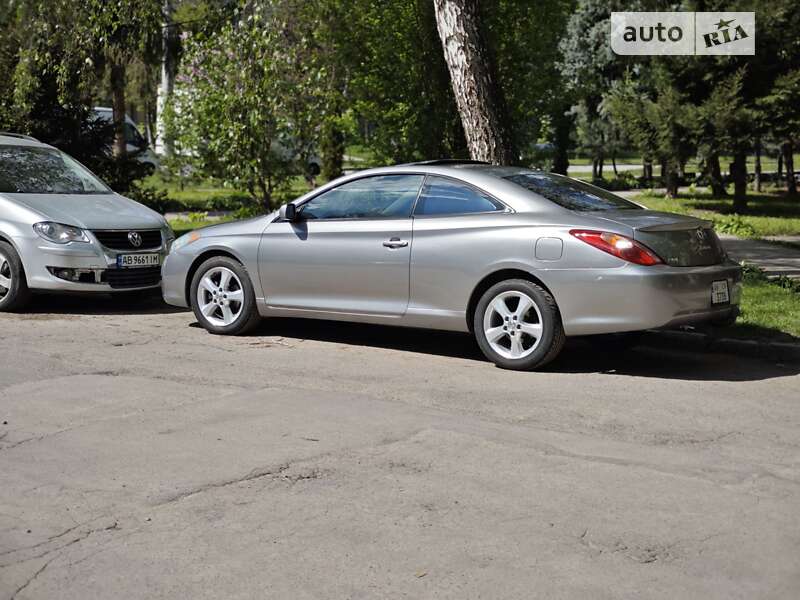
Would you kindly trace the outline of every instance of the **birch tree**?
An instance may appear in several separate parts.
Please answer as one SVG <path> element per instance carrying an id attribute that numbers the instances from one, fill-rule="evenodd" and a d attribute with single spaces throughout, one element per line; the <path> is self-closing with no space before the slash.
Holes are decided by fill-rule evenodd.
<path id="1" fill-rule="evenodd" d="M 436 22 L 451 80 L 453 90 L 470 154 L 473 159 L 499 164 L 516 164 L 519 159 L 507 127 L 507 118 L 482 33 L 477 0 L 434 0 Z"/>

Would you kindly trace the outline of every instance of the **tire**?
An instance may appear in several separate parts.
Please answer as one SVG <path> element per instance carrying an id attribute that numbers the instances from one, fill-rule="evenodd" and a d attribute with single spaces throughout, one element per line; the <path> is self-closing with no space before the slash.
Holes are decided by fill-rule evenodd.
<path id="1" fill-rule="evenodd" d="M 8 243 L 0 241 L 0 278 L 0 305 L 0 312 L 15 312 L 24 309 L 30 300 L 31 296 L 23 266 L 19 256 L 13 246 Z"/>
<path id="2" fill-rule="evenodd" d="M 541 367 L 555 358 L 563 348 L 566 339 L 557 305 L 552 295 L 541 287 L 527 280 L 513 279 L 495 284 L 484 293 L 477 304 L 473 320 L 473 331 L 479 346 L 486 357 L 498 367 L 515 370 L 530 370 Z M 525 309 L 519 305 L 524 297 L 530 304 Z M 501 307 L 505 305 L 505 315 Z"/>
<path id="3" fill-rule="evenodd" d="M 192 308 L 199 323 L 212 334 L 225 335 L 242 335 L 253 329 L 261 321 L 256 305 L 254 289 L 248 273 L 243 265 L 230 257 L 218 256 L 206 260 L 197 270 L 190 285 L 190 299 Z M 201 288 L 203 301 L 201 304 Z"/>

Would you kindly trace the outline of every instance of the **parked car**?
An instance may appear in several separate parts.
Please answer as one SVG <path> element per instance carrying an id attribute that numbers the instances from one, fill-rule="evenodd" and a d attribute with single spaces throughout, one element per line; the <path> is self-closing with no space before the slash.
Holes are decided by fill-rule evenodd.
<path id="1" fill-rule="evenodd" d="M 146 140 L 138 129 L 135 122 L 130 116 L 125 114 L 124 132 L 126 143 L 126 150 L 128 155 L 148 168 L 150 174 L 156 171 L 160 165 L 160 161 L 155 153 L 149 146 Z M 92 117 L 96 120 L 106 123 L 113 123 L 113 109 L 106 107 L 94 107 L 92 113 Z"/>
<path id="2" fill-rule="evenodd" d="M 161 264 L 174 235 L 162 216 L 146 207 L 115 193 L 78 162 L 57 149 L 26 136 L 0 132 L 0 311 L 18 310 L 24 307 L 32 291 L 79 292 L 126 292 L 156 289 L 160 286 Z"/>
<path id="3" fill-rule="evenodd" d="M 232 335 L 246 332 L 263 316 L 309 317 L 472 332 L 485 356 L 503 368 L 528 369 L 544 365 L 559 353 L 567 336 L 610 334 L 708 321 L 728 321 L 737 315 L 741 286 L 741 268 L 727 258 L 710 222 L 686 216 L 652 211 L 595 186 L 551 173 L 471 162 L 439 160 L 363 171 L 329 183 L 263 217 L 198 230 L 176 240 L 163 268 L 163 293 L 167 303 L 192 308 L 199 323 L 211 333 Z"/>

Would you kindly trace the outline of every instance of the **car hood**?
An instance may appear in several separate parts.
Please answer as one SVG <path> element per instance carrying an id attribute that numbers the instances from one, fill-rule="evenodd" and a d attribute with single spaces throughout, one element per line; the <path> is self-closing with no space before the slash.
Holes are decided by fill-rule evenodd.
<path id="1" fill-rule="evenodd" d="M 104 194 L 21 194 L 5 193 L 5 197 L 40 214 L 43 219 L 88 229 L 132 229 L 161 228 L 166 222 L 160 214 L 134 201 L 114 193 Z"/>

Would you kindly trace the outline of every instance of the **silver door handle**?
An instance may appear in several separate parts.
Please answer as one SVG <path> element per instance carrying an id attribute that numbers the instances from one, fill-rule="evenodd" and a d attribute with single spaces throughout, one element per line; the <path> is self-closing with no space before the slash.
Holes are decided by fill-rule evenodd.
<path id="1" fill-rule="evenodd" d="M 402 240 L 396 236 L 392 238 L 383 242 L 383 246 L 389 248 L 393 249 L 400 248 L 408 246 L 408 241 Z"/>

